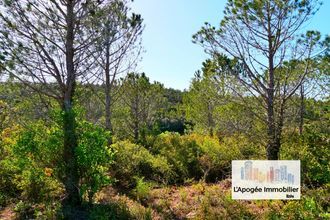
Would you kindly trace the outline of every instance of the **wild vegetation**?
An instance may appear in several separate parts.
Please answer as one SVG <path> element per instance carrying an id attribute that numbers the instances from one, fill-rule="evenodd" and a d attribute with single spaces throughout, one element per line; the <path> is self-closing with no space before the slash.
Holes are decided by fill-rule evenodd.
<path id="1" fill-rule="evenodd" d="M 188 90 L 182 91 L 164 87 L 160 82 L 152 82 L 145 73 L 134 72 L 142 50 L 141 37 L 144 27 L 143 16 L 131 13 L 127 0 L 89 1 L 65 0 L 61 1 L 27 0 L 22 1 L 4 0 L 0 4 L 0 219 L 293 219 L 330 219 L 330 102 L 329 98 L 330 38 L 317 31 L 302 32 L 302 27 L 320 6 L 318 1 L 290 0 L 285 1 L 253 0 L 228 0 L 224 18 L 217 28 L 207 23 L 193 37 L 193 41 L 202 46 L 210 56 L 196 72 Z M 294 201 L 269 200 L 243 201 L 231 200 L 231 161 L 242 159 L 301 160 L 302 199 Z"/>

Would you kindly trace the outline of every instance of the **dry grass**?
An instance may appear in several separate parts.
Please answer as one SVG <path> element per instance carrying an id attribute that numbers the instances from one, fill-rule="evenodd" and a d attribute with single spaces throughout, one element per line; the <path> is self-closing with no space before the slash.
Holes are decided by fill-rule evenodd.
<path id="1" fill-rule="evenodd" d="M 153 189 L 149 193 L 147 199 L 141 202 L 126 195 L 120 194 L 112 187 L 107 187 L 95 195 L 95 201 L 90 211 L 90 219 L 106 220 L 109 219 L 135 219 L 142 220 L 153 219 L 157 220 L 164 219 L 194 219 L 198 220 L 229 219 L 304 219 L 307 217 L 310 219 L 328 219 L 330 211 L 325 208 L 313 207 L 312 198 L 320 202 L 318 206 L 322 204 L 325 207 L 329 205 L 329 188 L 321 189 L 315 191 L 309 190 L 309 196 L 299 201 L 288 201 L 272 200 L 240 201 L 231 199 L 231 184 L 230 180 L 224 180 L 216 184 L 207 184 L 203 182 L 197 183 L 187 186 L 175 186 Z M 8 220 L 15 218 L 12 205 L 0 211 L 0 219 Z M 320 199 L 316 196 L 319 194 Z"/>
<path id="2" fill-rule="evenodd" d="M 3 220 L 7 220 L 14 219 L 15 217 L 15 212 L 13 210 L 14 206 L 13 208 L 13 205 L 9 205 L 11 206 L 8 206 L 1 210 L 0 208 L 0 219 Z"/>

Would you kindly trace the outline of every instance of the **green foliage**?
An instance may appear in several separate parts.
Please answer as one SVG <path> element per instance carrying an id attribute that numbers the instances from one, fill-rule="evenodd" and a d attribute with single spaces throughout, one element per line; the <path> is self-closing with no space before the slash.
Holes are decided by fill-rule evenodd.
<path id="1" fill-rule="evenodd" d="M 134 176 L 144 177 L 148 180 L 152 180 L 161 183 L 182 183 L 190 179 L 199 180 L 203 175 L 211 180 L 220 179 L 224 178 L 228 175 L 230 170 L 231 160 L 236 159 L 259 158 L 262 153 L 258 147 L 248 143 L 246 138 L 239 136 L 231 138 L 225 138 L 221 143 L 215 138 L 201 136 L 196 134 L 181 136 L 175 133 L 164 133 L 148 141 L 152 142 L 148 144 L 150 151 L 141 146 L 127 142 L 119 142 L 113 145 L 116 150 L 116 155 L 115 162 L 112 166 L 115 177 L 119 180 L 118 184 L 129 188 L 134 186 Z"/>
<path id="2" fill-rule="evenodd" d="M 330 182 L 330 167 L 329 163 L 330 157 L 329 145 L 329 141 L 328 137 L 324 134 L 315 132 L 315 130 L 306 129 L 304 137 L 300 137 L 291 135 L 288 142 L 284 143 L 282 149 L 281 156 L 282 154 L 282 159 L 288 159 L 301 160 L 302 177 L 303 183 L 304 183 L 310 186 L 320 186 Z"/>
<path id="3" fill-rule="evenodd" d="M 197 71 L 193 79 L 188 92 L 184 93 L 182 106 L 185 112 L 185 117 L 194 123 L 194 131 L 204 134 L 221 136 L 225 135 L 244 134 L 252 134 L 256 137 L 256 132 L 255 125 L 257 124 L 252 109 L 256 112 L 260 103 L 252 97 L 245 97 L 246 101 L 243 103 L 241 98 L 235 95 L 239 92 L 244 92 L 244 87 L 239 87 L 235 81 L 234 76 L 231 72 L 235 70 L 237 61 L 222 55 L 216 55 L 214 59 L 210 60 L 209 59 L 204 62 L 201 71 Z"/>
<path id="4" fill-rule="evenodd" d="M 58 132 L 58 128 L 54 127 L 50 129 L 45 126 L 42 122 L 38 122 L 25 129 L 21 129 L 13 127 L 11 130 L 6 130 L 2 134 L 4 138 L 4 146 L 7 156 L 0 161 L 1 165 L 0 173 L 4 173 L 6 175 L 1 175 L 1 183 L 13 188 L 10 189 L 4 189 L 7 194 L 20 193 L 21 197 L 33 202 L 50 201 L 58 197 L 62 192 L 60 183 L 56 177 L 56 165 L 58 162 L 58 153 L 60 149 Z"/>
<path id="5" fill-rule="evenodd" d="M 144 207 L 140 205 L 132 204 L 132 201 L 128 201 L 124 199 L 123 199 L 116 202 L 110 202 L 107 204 L 96 204 L 91 207 L 89 212 L 88 219 L 93 220 L 151 220 L 152 218 L 151 210 Z"/>
<path id="6" fill-rule="evenodd" d="M 261 146 L 250 143 L 248 139 L 243 136 L 236 135 L 236 136 L 225 138 L 221 141 L 216 138 L 197 134 L 193 134 L 180 136 L 179 134 L 173 133 L 163 133 L 155 138 L 150 145 L 150 150 L 153 154 L 162 156 L 166 158 L 168 162 L 172 166 L 175 173 L 175 176 L 170 183 L 182 183 L 189 179 L 193 179 L 198 180 L 202 178 L 213 181 L 225 178 L 230 174 L 231 159 L 249 159 L 253 158 L 261 160 L 263 153 Z"/>
<path id="7" fill-rule="evenodd" d="M 26 219 L 33 218 L 34 216 L 34 212 L 32 207 L 31 204 L 21 201 L 19 201 L 16 205 L 14 210 L 18 215 L 20 219 Z"/>
<path id="8" fill-rule="evenodd" d="M 113 161 L 114 151 L 107 144 L 108 139 L 110 134 L 104 131 L 103 129 L 85 121 L 79 122 L 77 131 L 79 135 L 78 139 L 79 141 L 78 146 L 76 150 L 78 166 L 80 176 L 81 180 L 80 182 L 81 186 L 81 194 L 84 196 L 88 196 L 89 201 L 92 202 L 93 195 L 102 187 L 106 185 L 111 183 L 110 178 L 108 174 L 108 170 Z"/>
<path id="9" fill-rule="evenodd" d="M 192 139 L 188 136 L 180 136 L 179 134 L 166 132 L 157 136 L 151 148 L 150 148 L 152 153 L 166 158 L 169 164 L 172 166 L 176 176 L 171 182 L 174 183 L 178 182 L 183 182 L 188 179 L 192 178 L 199 179 L 201 175 L 201 170 L 198 162 L 198 158 L 201 154 L 201 150 L 196 141 Z"/>
<path id="10" fill-rule="evenodd" d="M 59 219 L 63 219 L 61 215 L 59 213 L 61 206 L 61 205 L 59 201 L 55 201 L 51 203 L 42 204 L 38 205 L 30 203 L 30 202 L 20 200 L 15 206 L 14 209 L 16 215 L 16 219 L 48 219 L 52 220 Z"/>
<path id="11" fill-rule="evenodd" d="M 177 118 L 176 116 L 168 115 L 170 116 L 166 116 L 157 120 L 153 127 L 152 133 L 157 134 L 159 134 L 165 132 L 176 132 L 181 134 L 182 135 L 183 135 L 187 128 L 189 124 L 184 118 Z"/>
<path id="12" fill-rule="evenodd" d="M 3 206 L 4 207 L 8 204 L 10 200 L 8 195 L 4 194 L 1 190 L 0 193 L 0 210 Z"/>
<path id="13" fill-rule="evenodd" d="M 115 116 L 114 125 L 115 130 L 118 136 L 129 139 L 137 143 L 144 143 L 146 136 L 153 128 L 158 112 L 160 112 L 165 101 L 163 85 L 157 82 L 151 83 L 148 77 L 144 74 L 131 73 L 124 79 L 122 79 L 120 91 L 122 95 L 119 100 L 115 103 L 113 115 Z"/>
<path id="14" fill-rule="evenodd" d="M 131 143 L 128 141 L 121 141 L 112 145 L 112 146 L 116 152 L 116 156 L 112 165 L 112 170 L 114 177 L 118 180 L 117 185 L 126 188 L 133 188 L 136 183 L 135 180 L 136 177 L 143 177 L 147 180 L 151 180 L 155 181 L 159 183 L 165 183 L 169 182 L 173 174 L 172 167 L 168 163 L 165 157 L 159 155 L 153 156 L 148 150 L 141 146 L 136 144 Z"/>
<path id="15" fill-rule="evenodd" d="M 5 128 L 8 123 L 9 119 L 9 109 L 10 111 L 8 104 L 2 100 L 0 100 L 0 132 Z"/>
<path id="16" fill-rule="evenodd" d="M 151 82 L 145 74 L 131 73 L 119 81 L 116 77 L 125 70 L 124 65 L 135 66 L 128 60 L 141 52 L 132 50 L 140 47 L 140 35 L 143 29 L 141 16 L 130 12 L 128 1 L 78 1 L 74 4 L 66 4 L 62 1 L 21 1 L 3 0 L 1 6 L 0 25 L 0 75 L 9 80 L 0 84 L 0 210 L 11 203 L 15 203 L 16 219 L 60 219 L 59 212 L 70 213 L 72 219 L 82 218 L 97 219 L 153 219 L 153 206 L 168 219 L 264 219 L 329 219 L 330 152 L 329 147 L 329 100 L 314 100 L 308 97 L 308 87 L 326 94 L 321 97 L 328 97 L 329 71 L 329 48 L 311 59 L 315 47 L 329 47 L 329 35 L 320 45 L 321 35 L 318 31 L 309 31 L 295 42 L 295 34 L 317 9 L 319 0 L 228 0 L 219 29 L 207 24 L 194 36 L 194 42 L 202 45 L 212 57 L 204 62 L 201 71 L 197 71 L 188 91 L 165 89 L 161 83 Z M 302 165 L 303 195 L 300 201 L 249 202 L 232 200 L 230 196 L 230 180 L 218 181 L 230 177 L 231 161 L 239 159 L 265 159 L 265 135 L 271 136 L 269 144 L 278 143 L 282 159 L 300 159 Z M 299 89 L 307 91 L 301 110 L 305 125 L 300 137 L 295 132 L 297 118 L 293 117 L 298 109 L 295 103 L 300 98 L 294 93 Z M 109 200 L 99 200 L 100 190 L 112 182 L 116 180 L 115 188 L 110 187 Z M 73 207 L 79 196 L 90 203 L 79 207 Z M 109 145 L 111 134 L 100 126 L 105 120 L 107 129 L 117 135 Z M 104 70 L 107 76 L 93 75 L 89 69 Z M 280 59 L 284 53 L 294 59 L 286 61 Z M 118 189 L 125 193 L 130 193 L 131 198 L 116 193 Z M 106 78 L 103 84 L 92 84 L 102 79 Z M 155 187 L 172 185 L 162 190 Z M 104 103 L 109 108 L 104 115 Z M 151 201 L 156 190 L 160 193 Z M 194 133 L 187 132 L 188 124 Z"/>
<path id="17" fill-rule="evenodd" d="M 133 188 L 137 185 L 135 179 L 143 178 L 147 181 L 153 181 L 157 183 L 168 184 L 184 183 L 188 181 L 202 179 L 209 181 L 216 181 L 227 177 L 230 172 L 231 160 L 236 159 L 261 159 L 264 152 L 260 150 L 260 147 L 249 143 L 248 139 L 243 136 L 237 136 L 230 138 L 224 138 L 221 142 L 215 138 L 195 134 L 179 136 L 179 134 L 166 132 L 152 138 L 148 138 L 148 150 L 142 146 L 125 141 L 116 142 L 112 147 L 116 150 L 115 162 L 111 165 L 114 177 L 118 180 L 117 185 L 124 188 Z"/>
<path id="18" fill-rule="evenodd" d="M 304 124 L 303 135 L 299 136 L 295 133 L 291 134 L 286 134 L 281 154 L 283 159 L 300 159 L 301 161 L 303 183 L 309 186 L 321 186 L 330 182 L 330 163 L 329 165 L 330 156 L 329 145 L 330 147 L 329 131 L 329 122 L 330 116 L 329 112 L 328 101 L 323 102 L 312 100 L 306 100 L 305 126 Z"/>
<path id="19" fill-rule="evenodd" d="M 3 156 L 0 160 L 0 186 L 0 197 L 6 198 L 7 202 L 20 200 L 15 207 L 15 211 L 18 219 L 28 219 L 32 218 L 43 219 L 56 219 L 57 212 L 60 207 L 59 200 L 63 194 L 63 187 L 59 180 L 58 175 L 59 153 L 62 145 L 59 145 L 61 136 L 58 127 L 54 126 L 47 126 L 43 121 L 39 121 L 24 128 L 16 126 L 4 129 L 1 135 Z"/>
<path id="20" fill-rule="evenodd" d="M 329 219 L 330 215 L 330 204 L 328 199 L 329 195 L 329 185 L 315 190 L 310 190 L 303 193 L 306 194 L 302 196 L 301 200 L 295 201 L 290 201 L 286 203 L 279 209 L 272 209 L 268 214 L 268 218 L 273 219 Z"/>
<path id="21" fill-rule="evenodd" d="M 149 195 L 150 191 L 152 188 L 152 184 L 143 180 L 145 179 L 142 177 L 137 177 L 136 180 L 136 186 L 134 190 L 134 193 L 137 199 L 140 201 L 147 199 Z"/>
<path id="22" fill-rule="evenodd" d="M 107 205 L 98 205 L 92 208 L 89 215 L 89 219 L 92 220 L 121 220 L 132 219 L 132 216 L 131 216 L 127 207 L 121 204 L 111 204 Z"/>
<path id="23" fill-rule="evenodd" d="M 183 97 L 183 107 L 185 111 L 187 119 L 193 122 L 197 130 L 203 131 L 207 134 L 213 135 L 216 125 L 216 109 L 224 99 L 225 93 L 224 85 L 221 81 L 221 77 L 222 76 L 218 77 L 216 71 L 216 63 L 210 60 L 206 60 L 204 63 L 203 61 L 202 76 L 200 71 L 196 72 L 195 77 L 192 82 L 189 90 Z"/>
<path id="24" fill-rule="evenodd" d="M 199 143 L 201 147 L 203 154 L 200 158 L 200 164 L 203 170 L 204 175 L 204 179 L 208 178 L 213 180 L 226 178 L 230 172 L 231 164 L 231 160 L 236 159 L 240 159 L 243 157 L 240 151 L 238 143 L 230 143 L 234 141 L 227 138 L 225 143 L 220 144 L 218 140 L 210 137 L 204 137 Z"/>
<path id="25" fill-rule="evenodd" d="M 23 129 L 17 126 L 5 129 L 2 133 L 1 149 L 4 155 L 0 162 L 0 172 L 1 176 L 0 180 L 0 184 L 6 187 L 1 188 L 2 195 L 8 194 L 12 196 L 19 194 L 19 198 L 36 203 L 53 201 L 59 198 L 63 193 L 63 187 L 61 183 L 64 170 L 64 165 L 61 157 L 63 150 L 63 135 L 62 130 L 57 123 L 47 124 L 41 120 Z M 79 173 L 81 177 L 80 181 L 81 195 L 91 201 L 95 193 L 103 186 L 110 183 L 110 179 L 108 173 L 108 169 L 113 159 L 114 152 L 107 145 L 107 138 L 110 135 L 100 128 L 84 121 L 79 121 L 77 129 L 79 132 L 79 142 L 76 150 Z"/>

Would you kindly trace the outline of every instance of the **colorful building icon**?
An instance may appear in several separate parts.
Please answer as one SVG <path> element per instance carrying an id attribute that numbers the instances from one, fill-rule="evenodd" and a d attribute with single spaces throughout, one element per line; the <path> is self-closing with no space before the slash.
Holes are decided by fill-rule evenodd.
<path id="1" fill-rule="evenodd" d="M 260 168 L 253 167 L 253 162 L 251 161 L 245 161 L 244 163 L 244 167 L 241 167 L 240 174 L 241 180 L 254 181 L 260 182 L 277 183 L 285 183 L 294 184 L 294 175 L 290 173 L 287 172 L 287 166 L 285 165 L 278 167 L 274 167 L 272 166 L 264 173 L 258 169 Z"/>

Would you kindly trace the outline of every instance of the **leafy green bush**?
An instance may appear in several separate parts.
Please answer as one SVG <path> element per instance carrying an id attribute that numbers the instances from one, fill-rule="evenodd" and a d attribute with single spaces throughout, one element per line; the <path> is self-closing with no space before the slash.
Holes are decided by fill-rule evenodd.
<path id="1" fill-rule="evenodd" d="M 89 202 L 92 202 L 93 197 L 96 192 L 102 187 L 112 182 L 108 174 L 110 165 L 113 161 L 114 153 L 113 149 L 107 146 L 108 139 L 110 134 L 104 131 L 103 129 L 85 121 L 81 121 L 78 125 L 79 140 L 78 145 L 76 152 L 78 160 L 78 167 L 81 180 L 80 182 L 81 186 L 81 194 L 88 197 Z"/>
<path id="2" fill-rule="evenodd" d="M 88 218 L 88 219 L 93 220 L 115 220 L 120 219 L 118 220 L 132 219 L 132 217 L 127 207 L 122 204 L 109 204 L 105 205 L 97 205 L 93 207 L 90 211 Z"/>
<path id="3" fill-rule="evenodd" d="M 198 159 L 202 153 L 201 149 L 194 139 L 189 136 L 181 136 L 177 133 L 172 133 L 166 132 L 157 136 L 156 140 L 154 141 L 153 145 L 150 149 L 153 154 L 160 155 L 166 158 L 170 165 L 172 166 L 175 173 L 175 179 L 171 179 L 171 183 L 181 183 L 188 179 L 194 178 L 195 179 L 199 179 L 202 175 L 202 171 L 199 165 Z"/>
<path id="4" fill-rule="evenodd" d="M 325 186 L 314 190 L 308 190 L 303 193 L 301 200 L 293 201 L 287 201 L 284 205 L 279 206 L 282 208 L 272 209 L 268 214 L 268 218 L 273 219 L 330 219 L 330 206 L 329 195 L 330 185 Z"/>
<path id="5" fill-rule="evenodd" d="M 51 203 L 39 204 L 34 204 L 30 202 L 21 200 L 15 205 L 14 209 L 15 213 L 15 219 L 47 219 L 52 220 L 59 219 L 63 219 L 63 216 L 60 215 L 60 211 L 61 205 L 60 201 L 55 201 Z"/>
<path id="6" fill-rule="evenodd" d="M 6 206 L 8 201 L 6 200 L 8 200 L 8 196 L 7 195 L 0 191 L 0 211 L 1 209 L 1 208 Z"/>
<path id="7" fill-rule="evenodd" d="M 168 163 L 165 157 L 158 155 L 154 156 L 146 149 L 140 145 L 134 144 L 128 141 L 123 141 L 113 144 L 112 146 L 116 152 L 116 154 L 112 168 L 113 175 L 118 181 L 116 185 L 125 188 L 133 188 L 136 184 L 135 177 L 143 177 L 147 180 L 151 180 L 160 183 L 166 183 L 172 178 L 173 172 L 171 167 Z"/>
<path id="8" fill-rule="evenodd" d="M 230 137 L 226 137 L 219 143 L 226 149 L 223 151 L 227 152 L 227 156 L 226 158 L 230 160 L 239 159 L 245 160 L 250 159 L 266 159 L 265 155 L 266 155 L 265 147 L 256 141 L 256 142 L 251 141 L 250 139 L 251 138 L 244 135 L 234 135 Z"/>
<path id="9" fill-rule="evenodd" d="M 188 179 L 193 179 L 197 180 L 202 179 L 212 181 L 226 178 L 230 171 L 231 161 L 235 159 L 241 159 L 262 158 L 263 151 L 260 150 L 260 146 L 251 144 L 245 136 L 236 136 L 225 138 L 221 141 L 216 138 L 203 135 L 195 134 L 184 135 L 180 136 L 179 134 L 166 132 L 155 137 L 149 145 L 150 152 L 156 155 L 160 155 L 166 158 L 173 168 L 175 174 L 175 179 L 171 179 L 171 183 L 181 183 Z"/>
<path id="10" fill-rule="evenodd" d="M 41 219 L 56 219 L 57 211 L 60 206 L 60 198 L 63 194 L 63 187 L 58 178 L 58 171 L 57 166 L 59 162 L 59 151 L 61 150 L 59 129 L 56 125 L 48 126 L 43 121 L 38 121 L 23 128 L 15 125 L 11 127 L 4 129 L 1 134 L 1 138 L 2 158 L 0 158 L 0 186 L 0 193 L 7 201 L 16 202 L 15 211 L 18 219 L 28 219 L 32 218 Z"/>
<path id="11" fill-rule="evenodd" d="M 152 184 L 149 182 L 144 181 L 144 178 L 142 177 L 137 177 L 136 180 L 136 186 L 134 190 L 134 193 L 137 199 L 137 200 L 141 201 L 148 198 L 150 192 L 152 188 Z"/>
<path id="12" fill-rule="evenodd" d="M 230 173 L 231 161 L 233 159 L 237 159 L 242 157 L 237 145 L 232 146 L 228 147 L 220 144 L 218 140 L 210 137 L 205 136 L 204 138 L 199 138 L 198 143 L 200 146 L 204 156 L 199 157 L 199 162 L 201 167 L 203 171 L 203 178 L 204 180 L 208 179 L 214 181 L 221 178 L 221 179 L 225 178 L 229 171 Z"/>
<path id="13" fill-rule="evenodd" d="M 151 210 L 148 208 L 146 208 L 141 205 L 137 203 L 132 202 L 132 200 L 128 200 L 123 197 L 123 198 L 118 200 L 114 202 L 112 201 L 105 204 L 94 204 L 93 206 L 89 207 L 89 212 L 88 219 L 91 220 L 149 220 L 153 219 Z"/>
<path id="14" fill-rule="evenodd" d="M 63 135 L 60 123 L 45 124 L 47 122 L 39 121 L 29 125 L 24 129 L 17 126 L 12 128 L 5 129 L 1 134 L 2 139 L 1 146 L 3 156 L 0 160 L 0 184 L 4 186 L 0 189 L 2 194 L 17 197 L 24 200 L 33 203 L 45 203 L 58 200 L 64 193 L 64 188 L 61 182 L 63 175 L 64 165 L 62 160 L 63 144 Z M 103 186 L 109 183 L 108 169 L 113 159 L 113 151 L 107 145 L 107 139 L 109 135 L 103 129 L 93 125 L 84 121 L 79 121 L 77 126 L 78 140 L 78 146 L 76 150 L 78 167 L 80 176 L 80 188 L 81 196 L 87 198 L 91 201 L 94 194 L 97 191 Z"/>
<path id="15" fill-rule="evenodd" d="M 302 178 L 303 183 L 314 187 L 321 186 L 325 184 L 330 182 L 330 163 L 329 138 L 325 134 L 316 132 L 316 130 L 311 130 L 307 129 L 303 137 L 296 135 L 297 136 L 291 135 L 282 146 L 281 151 L 281 159 L 290 159 L 301 160 Z"/>
<path id="16" fill-rule="evenodd" d="M 60 148 L 58 144 L 59 140 L 57 135 L 58 127 L 47 128 L 42 122 L 38 122 L 24 129 L 16 128 L 14 127 L 2 133 L 2 136 L 5 136 L 4 143 L 4 148 L 7 156 L 0 161 L 1 166 L 0 173 L 5 175 L 1 175 L 1 185 L 12 187 L 11 189 L 3 189 L 5 193 L 14 194 L 20 193 L 21 197 L 32 202 L 44 202 L 52 200 L 58 197 L 62 192 L 62 186 L 54 174 L 55 172 Z"/>
<path id="17" fill-rule="evenodd" d="M 34 213 L 32 205 L 26 202 L 20 201 L 16 204 L 14 210 L 18 216 L 19 219 L 29 219 L 34 217 Z"/>

